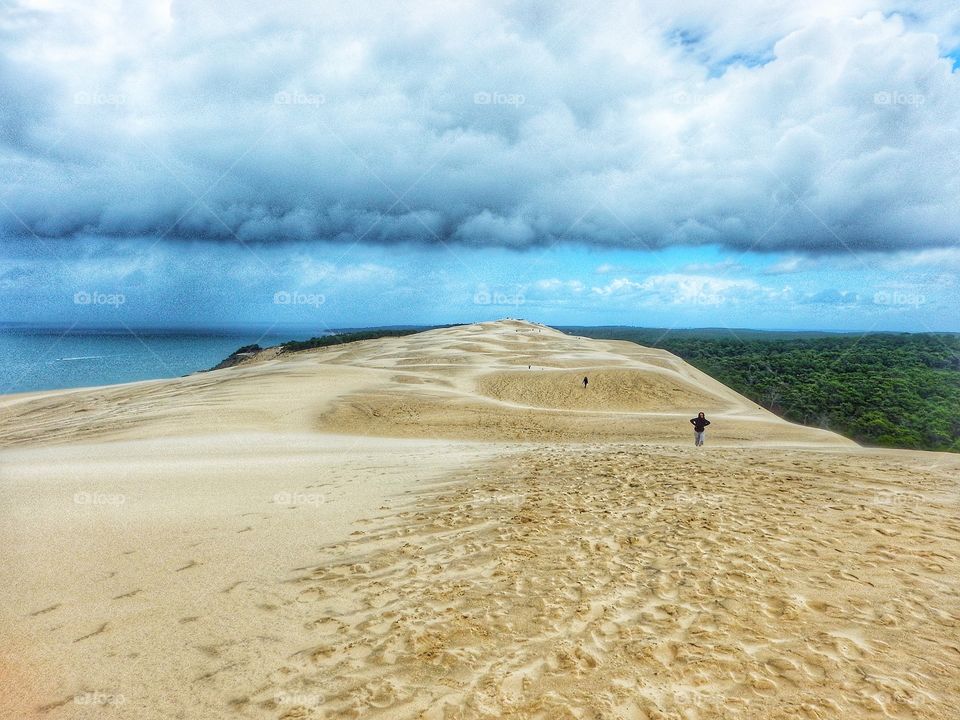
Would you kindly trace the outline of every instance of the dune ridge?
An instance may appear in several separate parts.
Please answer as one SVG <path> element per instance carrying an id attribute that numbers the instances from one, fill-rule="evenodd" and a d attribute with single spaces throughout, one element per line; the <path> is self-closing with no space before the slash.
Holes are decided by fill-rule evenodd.
<path id="1" fill-rule="evenodd" d="M 272 348 L 224 369 L 178 379 L 0 397 L 0 594 L 0 717 L 7 718 L 658 718 L 953 718 L 960 699 L 960 519 L 959 458 L 946 454 L 866 449 L 827 431 L 786 423 L 668 353 L 623 342 L 588 340 L 522 321 L 498 321 L 286 354 Z M 712 420 L 706 448 L 694 448 L 688 418 L 702 408 Z"/>
<path id="2" fill-rule="evenodd" d="M 295 431 L 474 440 L 584 440 L 598 434 L 610 440 L 682 441 L 689 435 L 686 419 L 702 408 L 723 419 L 712 432 L 715 442 L 761 440 L 851 445 L 849 440 L 828 432 L 787 423 L 665 351 L 619 341 L 602 341 L 570 336 L 546 327 L 520 321 L 502 321 L 427 331 L 409 336 L 371 340 L 287 354 L 270 347 L 230 368 L 173 379 L 95 388 L 16 395 L 0 400 L 0 447 L 140 438 L 144 435 L 185 436 L 223 432 Z M 593 382 L 584 391 L 579 380 L 592 374 Z"/>

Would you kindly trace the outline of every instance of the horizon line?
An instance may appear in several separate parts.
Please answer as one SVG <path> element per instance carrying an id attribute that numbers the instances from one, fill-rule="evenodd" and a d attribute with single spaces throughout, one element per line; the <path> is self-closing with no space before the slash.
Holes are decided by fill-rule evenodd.
<path id="1" fill-rule="evenodd" d="M 120 331 L 125 333 L 148 332 L 227 332 L 240 334 L 248 331 L 261 331 L 267 333 L 303 330 L 320 334 L 354 331 L 405 328 L 421 328 L 425 330 L 462 325 L 467 325 L 506 320 L 517 320 L 559 329 L 591 328 L 596 329 L 612 329 L 616 328 L 672 332 L 704 331 L 774 333 L 790 333 L 843 335 L 898 334 L 928 335 L 933 334 L 959 335 L 960 331 L 930 329 L 916 330 L 852 329 L 741 327 L 733 327 L 712 325 L 700 326 L 649 326 L 645 325 L 564 323 L 552 324 L 519 318 L 500 318 L 493 320 L 479 320 L 467 322 L 439 323 L 402 323 L 359 325 L 342 324 L 320 328 L 308 323 L 292 323 L 280 324 L 263 321 L 254 321 L 243 323 L 213 323 L 176 325 L 122 324 L 118 325 L 99 323 L 84 324 L 65 321 L 28 321 L 0 320 L 0 332 L 11 329 L 32 330 L 60 330 L 66 333 L 74 331 Z"/>

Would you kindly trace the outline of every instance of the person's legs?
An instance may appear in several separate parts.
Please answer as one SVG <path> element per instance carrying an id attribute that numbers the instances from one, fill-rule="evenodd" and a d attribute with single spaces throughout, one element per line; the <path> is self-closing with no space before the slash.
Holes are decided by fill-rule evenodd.
<path id="1" fill-rule="evenodd" d="M 695 446 L 699 446 L 703 445 L 703 438 L 704 434 L 701 430 L 700 432 L 695 431 Z"/>

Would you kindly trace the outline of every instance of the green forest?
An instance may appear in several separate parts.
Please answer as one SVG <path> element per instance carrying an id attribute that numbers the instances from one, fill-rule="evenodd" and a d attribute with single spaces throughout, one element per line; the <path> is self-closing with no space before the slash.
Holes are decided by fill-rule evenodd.
<path id="1" fill-rule="evenodd" d="M 871 333 L 867 334 L 790 333 L 710 329 L 698 330 L 667 330 L 621 327 L 564 327 L 564 332 L 595 338 L 626 340 L 667 350 L 785 419 L 838 432 L 865 445 L 960 452 L 960 334 Z"/>

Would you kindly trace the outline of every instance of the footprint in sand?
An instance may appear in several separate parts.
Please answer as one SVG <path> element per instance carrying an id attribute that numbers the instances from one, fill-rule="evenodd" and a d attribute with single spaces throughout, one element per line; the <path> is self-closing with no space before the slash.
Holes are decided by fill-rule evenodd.
<path id="1" fill-rule="evenodd" d="M 331 635 L 344 630 L 347 626 L 341 622 L 331 618 L 319 618 L 305 623 L 304 628 L 315 631 L 321 635 Z"/>
<path id="2" fill-rule="evenodd" d="M 137 588 L 126 593 L 115 596 L 111 599 L 116 600 L 123 599 L 133 597 L 142 592 L 142 588 Z"/>
<path id="3" fill-rule="evenodd" d="M 367 706 L 378 709 L 384 709 L 392 706 L 402 699 L 406 699 L 409 693 L 404 693 L 392 683 L 389 680 L 372 683 L 364 689 L 364 696 L 363 700 Z"/>
<path id="4" fill-rule="evenodd" d="M 296 597 L 297 602 L 312 602 L 327 597 L 328 593 L 323 589 L 319 587 L 311 587 L 300 592 Z"/>
<path id="5" fill-rule="evenodd" d="M 30 613 L 29 614 L 30 617 L 34 617 L 48 613 L 57 609 L 61 606 L 60 602 L 55 604 L 47 607 Z"/>
<path id="6" fill-rule="evenodd" d="M 92 632 L 77 638 L 73 640 L 74 643 L 79 642 L 103 633 L 105 632 L 108 626 L 109 622 L 104 622 L 101 626 Z"/>

